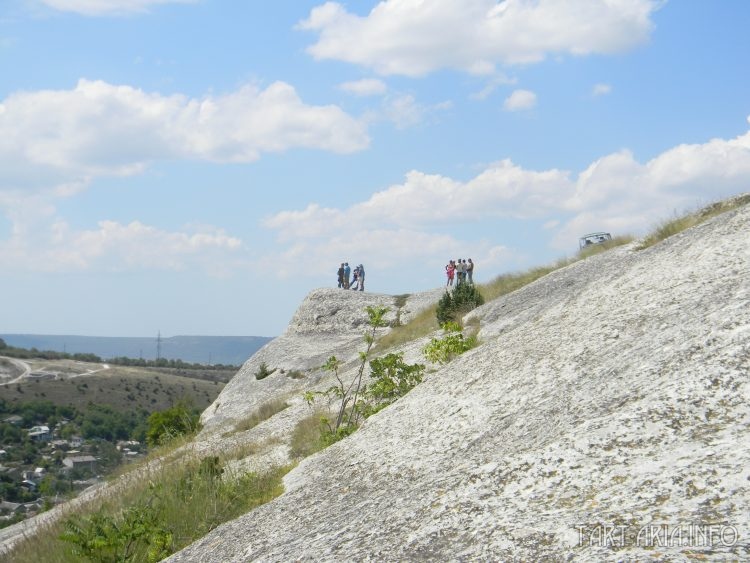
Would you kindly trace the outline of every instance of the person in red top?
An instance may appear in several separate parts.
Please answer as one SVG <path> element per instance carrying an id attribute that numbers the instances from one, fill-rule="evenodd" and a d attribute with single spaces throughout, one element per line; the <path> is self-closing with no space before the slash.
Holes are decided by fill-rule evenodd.
<path id="1" fill-rule="evenodd" d="M 448 264 L 445 267 L 447 278 L 447 282 L 446 286 L 452 286 L 454 281 L 455 271 L 456 266 L 453 260 L 450 260 Z"/>

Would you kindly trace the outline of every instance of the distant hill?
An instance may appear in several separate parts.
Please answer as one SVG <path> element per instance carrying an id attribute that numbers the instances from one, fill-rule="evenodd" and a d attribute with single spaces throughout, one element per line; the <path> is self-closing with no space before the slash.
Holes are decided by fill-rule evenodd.
<path id="1" fill-rule="evenodd" d="M 10 346 L 71 353 L 93 353 L 104 359 L 122 356 L 134 358 L 157 359 L 157 337 L 100 337 L 69 335 L 0 334 L 1 338 Z M 269 337 L 248 336 L 175 336 L 161 339 L 161 358 L 180 360 L 191 363 L 241 365 L 259 349 L 273 338 Z"/>

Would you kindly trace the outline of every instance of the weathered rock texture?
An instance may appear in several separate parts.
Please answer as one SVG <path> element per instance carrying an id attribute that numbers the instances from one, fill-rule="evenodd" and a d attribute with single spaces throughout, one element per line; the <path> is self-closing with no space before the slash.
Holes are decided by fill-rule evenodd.
<path id="1" fill-rule="evenodd" d="M 515 293 L 492 302 L 470 314 L 480 321 L 482 345 L 434 372 L 406 397 L 373 417 L 354 435 L 301 462 L 285 479 L 286 492 L 276 500 L 221 527 L 173 557 L 171 561 L 512 560 L 633 560 L 750 559 L 750 279 L 750 207 L 745 206 L 644 250 L 623 247 L 564 268 Z M 314 372 L 301 381 L 276 374 L 258 382 L 250 375 L 266 357 L 270 367 L 307 370 L 331 353 L 348 358 L 356 351 L 362 329 L 362 306 L 390 298 L 340 292 L 311 293 L 285 334 L 255 355 L 204 416 L 207 444 L 227 422 L 252 409 L 238 406 L 313 385 Z M 283 432 L 289 408 L 260 426 Z"/>
<path id="2" fill-rule="evenodd" d="M 368 318 L 366 306 L 385 306 L 390 310 L 384 319 L 391 324 L 407 322 L 414 314 L 435 303 L 442 294 L 442 289 L 402 297 L 336 289 L 317 289 L 309 294 L 296 312 L 284 334 L 269 342 L 246 362 L 238 373 L 225 387 L 212 405 L 202 414 L 201 421 L 205 427 L 199 439 L 204 439 L 213 434 L 226 431 L 228 425 L 250 415 L 266 401 L 276 398 L 290 398 L 292 403 L 301 405 L 301 391 L 313 388 L 327 388 L 332 380 L 319 368 L 334 354 L 338 359 L 351 362 L 357 358 L 358 352 L 364 348 L 363 340 Z M 255 379 L 262 363 L 270 370 L 277 370 L 270 376 L 261 380 Z M 385 327 L 378 332 L 385 333 L 390 329 Z"/>

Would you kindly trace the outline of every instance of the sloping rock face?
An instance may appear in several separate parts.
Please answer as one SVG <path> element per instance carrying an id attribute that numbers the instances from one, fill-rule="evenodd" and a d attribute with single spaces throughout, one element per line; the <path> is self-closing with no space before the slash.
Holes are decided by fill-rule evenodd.
<path id="1" fill-rule="evenodd" d="M 407 396 L 369 419 L 357 433 L 300 463 L 285 479 L 286 492 L 276 500 L 222 526 L 173 557 L 171 561 L 222 561 L 461 560 L 510 561 L 749 560 L 750 548 L 750 207 L 744 206 L 641 252 L 625 247 L 576 263 L 471 313 L 480 320 L 482 345 L 433 373 Z"/>
<path id="2" fill-rule="evenodd" d="M 285 333 L 267 344 L 249 359 L 233 379 L 228 383 L 214 402 L 202 415 L 203 430 L 199 440 L 203 440 L 212 434 L 226 431 L 227 425 L 251 414 L 263 403 L 274 398 L 298 398 L 303 390 L 316 388 L 321 381 L 324 388 L 328 381 L 320 368 L 332 354 L 344 362 L 354 360 L 363 348 L 363 336 L 366 331 L 368 316 L 365 309 L 370 306 L 383 306 L 390 309 L 385 318 L 388 323 L 407 322 L 415 314 L 436 302 L 442 294 L 442 289 L 399 297 L 365 292 L 323 288 L 312 291 L 301 304 L 289 324 Z M 275 372 L 264 380 L 255 379 L 262 365 Z M 379 334 L 387 332 L 390 328 L 383 328 Z"/>

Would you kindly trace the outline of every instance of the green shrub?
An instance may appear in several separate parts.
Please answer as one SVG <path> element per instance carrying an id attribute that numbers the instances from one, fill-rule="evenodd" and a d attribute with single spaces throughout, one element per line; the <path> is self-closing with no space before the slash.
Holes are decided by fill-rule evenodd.
<path id="1" fill-rule="evenodd" d="M 403 396 L 423 380 L 425 366 L 421 364 L 406 364 L 403 360 L 403 353 L 395 354 L 391 353 L 379 358 L 373 359 L 370 363 L 371 372 L 370 376 L 375 381 L 367 386 L 364 392 L 364 401 L 359 407 L 362 411 L 364 416 L 367 417 L 381 410 Z"/>
<path id="2" fill-rule="evenodd" d="M 316 409 L 316 398 L 325 397 L 328 402 L 328 407 L 299 422 L 294 432 L 292 448 L 293 455 L 308 455 L 340 440 L 356 431 L 361 418 L 369 416 L 388 405 L 407 392 L 422 379 L 424 366 L 419 364 L 411 365 L 404 363 L 402 354 L 389 354 L 384 357 L 375 359 L 370 362 L 371 376 L 376 381 L 369 385 L 363 383 L 363 375 L 374 340 L 377 329 L 385 326 L 384 317 L 388 310 L 384 307 L 366 307 L 369 329 L 364 338 L 366 349 L 359 354 L 360 364 L 354 379 L 347 383 L 341 377 L 339 372 L 342 362 L 332 355 L 322 368 L 333 374 L 336 383 L 324 392 L 308 391 L 302 396 L 311 408 Z M 332 411 L 334 404 L 337 412 L 335 420 L 329 418 L 328 413 Z"/>
<path id="3" fill-rule="evenodd" d="M 321 438 L 320 438 L 323 448 L 327 447 L 354 433 L 358 429 L 358 425 L 353 423 L 347 423 L 335 429 L 324 428 L 321 434 Z"/>
<path id="4" fill-rule="evenodd" d="M 267 377 L 272 374 L 272 373 L 277 370 L 273 369 L 269 370 L 268 366 L 267 366 L 266 362 L 261 362 L 258 370 L 255 374 L 256 380 L 261 380 Z"/>
<path id="5" fill-rule="evenodd" d="M 183 402 L 180 402 L 172 407 L 163 411 L 158 411 L 151 414 L 148 419 L 148 428 L 146 432 L 146 441 L 151 446 L 163 445 L 173 440 L 177 437 L 194 433 L 200 429 L 199 414 L 195 411 L 191 409 Z"/>
<path id="6" fill-rule="evenodd" d="M 484 298 L 475 284 L 463 283 L 454 287 L 453 290 L 447 290 L 438 303 L 436 311 L 436 317 L 438 322 L 441 326 L 448 322 L 455 322 L 466 313 L 484 303 Z"/>
<path id="7" fill-rule="evenodd" d="M 139 504 L 128 508 L 117 517 L 101 513 L 96 513 L 86 518 L 68 519 L 65 523 L 65 530 L 59 538 L 73 545 L 72 555 L 95 561 L 140 561 L 157 562 L 173 553 L 173 536 L 168 530 L 164 529 L 157 513 L 146 504 Z"/>
<path id="8" fill-rule="evenodd" d="M 79 561 L 83 558 L 95 561 L 152 562 L 159 561 L 203 536 L 220 524 L 236 517 L 278 496 L 283 490 L 281 478 L 291 467 L 274 468 L 263 474 L 227 475 L 219 457 L 211 456 L 200 460 L 192 459 L 152 476 L 136 497 L 128 500 L 125 506 L 105 506 L 87 515 L 75 515 L 63 522 L 64 529 L 58 538 L 73 546 L 68 551 L 58 546 L 55 551 L 66 561 Z M 27 546 L 26 551 L 13 554 L 18 562 L 34 560 L 34 546 Z"/>
<path id="9" fill-rule="evenodd" d="M 459 325 L 455 323 L 447 323 L 443 325 L 445 337 L 438 339 L 434 338 L 422 349 L 423 353 L 428 360 L 433 363 L 445 364 L 451 361 L 452 359 L 477 346 L 478 342 L 477 338 L 473 335 L 465 338 Z"/>
<path id="10" fill-rule="evenodd" d="M 322 368 L 333 373 L 337 383 L 321 394 L 332 400 L 339 402 L 338 413 L 335 422 L 326 421 L 328 428 L 325 439 L 330 439 L 332 443 L 352 433 L 359 425 L 360 410 L 356 406 L 363 390 L 362 384 L 364 371 L 370 351 L 375 341 L 377 329 L 387 326 L 384 317 L 389 309 L 382 306 L 367 306 L 365 309 L 368 315 L 368 330 L 364 336 L 366 347 L 365 351 L 360 352 L 360 364 L 356 376 L 348 385 L 341 379 L 339 372 L 342 362 L 332 355 Z M 308 403 L 312 405 L 314 394 L 306 394 L 305 397 Z"/>

